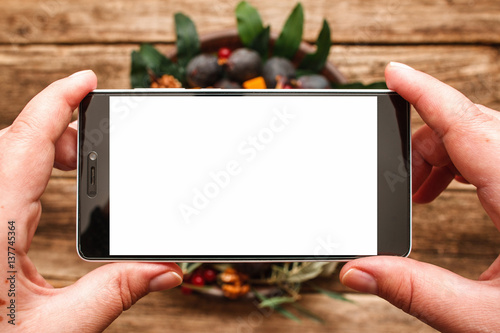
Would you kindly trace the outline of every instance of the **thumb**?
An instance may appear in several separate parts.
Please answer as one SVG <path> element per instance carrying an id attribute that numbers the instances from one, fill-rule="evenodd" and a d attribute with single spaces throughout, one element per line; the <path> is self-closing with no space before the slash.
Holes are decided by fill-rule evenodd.
<path id="1" fill-rule="evenodd" d="M 497 293 L 491 293 L 488 285 L 480 282 L 469 280 L 444 269 L 428 264 L 419 262 L 408 258 L 386 257 L 376 257 L 359 259 L 348 263 L 343 267 L 340 273 L 340 279 L 343 284 L 356 290 L 377 295 L 385 299 L 400 309 L 441 331 L 460 332 L 468 332 L 475 331 L 491 319 L 484 307 L 495 304 L 498 300 L 488 300 Z"/>
<path id="2" fill-rule="evenodd" d="M 116 263 L 102 266 L 84 276 L 74 284 L 61 290 L 53 289 L 56 294 L 51 300 L 50 312 L 59 314 L 55 316 L 49 316 L 49 318 L 57 318 L 58 322 L 51 325 L 56 324 L 61 332 L 73 332 L 77 328 L 79 333 L 102 331 L 114 321 L 123 311 L 127 310 L 137 301 L 150 292 L 170 289 L 182 283 L 182 271 L 176 264 L 170 263 Z"/>

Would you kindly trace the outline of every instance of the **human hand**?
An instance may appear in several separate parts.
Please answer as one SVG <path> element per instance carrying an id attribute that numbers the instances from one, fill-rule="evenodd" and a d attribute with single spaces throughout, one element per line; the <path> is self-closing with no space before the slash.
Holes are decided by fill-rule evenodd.
<path id="1" fill-rule="evenodd" d="M 74 284 L 65 288 L 55 289 L 39 274 L 27 254 L 41 215 L 40 199 L 49 180 L 53 166 L 66 170 L 75 169 L 77 158 L 77 133 L 74 127 L 69 126 L 72 112 L 87 93 L 96 88 L 97 80 L 93 71 L 83 71 L 53 83 L 30 101 L 11 126 L 0 131 L 0 249 L 0 263 L 2 279 L 9 278 L 8 251 L 8 243 L 9 221 L 14 221 L 15 229 L 15 297 L 8 296 L 11 285 L 8 280 L 0 284 L 0 304 L 2 308 L 0 326 L 2 331 L 20 329 L 24 332 L 97 332 L 103 330 L 124 311 L 131 307 L 136 301 L 150 292 L 168 289 L 176 286 L 182 282 L 180 267 L 172 263 L 115 263 L 102 266 L 84 276 Z M 15 326 L 8 323 L 13 318 L 6 315 L 11 299 L 15 299 Z"/>
<path id="2" fill-rule="evenodd" d="M 385 74 L 388 87 L 396 91 L 414 106 L 426 124 L 413 135 L 413 201 L 420 203 L 430 202 L 440 194 L 454 178 L 476 185 L 479 200 L 497 228 L 500 229 L 500 114 L 496 111 L 473 103 L 459 92 L 430 76 L 398 63 L 392 63 L 387 66 Z M 500 256 L 475 282 L 438 267 L 406 258 L 390 257 L 371 257 L 348 262 L 341 271 L 340 278 L 343 284 L 359 291 L 375 294 L 437 329 L 448 332 L 500 332 Z"/>

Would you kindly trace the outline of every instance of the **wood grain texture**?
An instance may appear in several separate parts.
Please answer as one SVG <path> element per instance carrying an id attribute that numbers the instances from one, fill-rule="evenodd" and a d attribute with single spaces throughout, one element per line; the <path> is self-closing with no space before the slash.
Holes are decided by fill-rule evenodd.
<path id="1" fill-rule="evenodd" d="M 324 325 L 304 318 L 299 324 L 272 311 L 259 309 L 254 303 L 235 301 L 231 302 L 192 295 L 187 296 L 183 295 L 177 289 L 156 294 L 152 294 L 138 302 L 133 309 L 126 312 L 108 328 L 107 332 L 225 332 L 229 333 L 272 332 L 338 332 L 367 333 L 380 332 L 389 333 L 412 332 L 436 332 L 435 330 L 413 318 L 386 302 L 374 296 L 366 295 L 351 295 L 347 296 L 356 303 L 348 303 L 330 299 L 323 295 L 305 295 L 299 303 L 325 320 Z"/>
<path id="2" fill-rule="evenodd" d="M 194 0 L 169 0 L 128 1 L 114 0 L 105 1 L 93 0 L 86 1 L 68 0 L 25 0 L 14 5 L 8 1 L 0 1 L 0 43 L 6 44 L 61 43 L 95 43 L 170 42 L 175 40 L 173 14 L 180 11 L 190 16 L 196 24 L 200 34 L 236 27 L 234 11 L 239 0 L 204 1 Z M 332 40 L 336 43 L 404 43 L 498 43 L 500 39 L 500 2 L 492 0 L 427 1 L 397 0 L 371 0 L 339 1 L 309 0 L 303 1 L 305 14 L 305 28 L 304 37 L 308 40 L 314 40 L 319 32 L 323 18 L 327 19 L 332 29 Z M 295 2 L 277 1 L 253 0 L 252 4 L 260 11 L 264 24 L 270 24 L 273 32 L 279 32 Z"/>
<path id="3" fill-rule="evenodd" d="M 384 68 L 389 61 L 400 61 L 432 75 L 458 89 L 477 103 L 483 104 L 495 109 L 500 109 L 500 73 L 499 54 L 497 48 L 486 46 L 333 46 L 329 58 L 350 81 L 360 81 L 367 83 L 384 80 Z M 118 45 L 71 45 L 0 46 L 0 89 L 7 98 L 0 99 L 0 129 L 11 123 L 29 100 L 37 93 L 53 81 L 79 70 L 90 68 L 96 72 L 99 80 L 99 88 L 129 88 L 130 52 L 139 46 L 134 44 L 120 44 Z M 164 54 L 172 50 L 172 45 L 157 45 Z M 416 114 L 413 118 L 415 128 L 423 124 Z"/>

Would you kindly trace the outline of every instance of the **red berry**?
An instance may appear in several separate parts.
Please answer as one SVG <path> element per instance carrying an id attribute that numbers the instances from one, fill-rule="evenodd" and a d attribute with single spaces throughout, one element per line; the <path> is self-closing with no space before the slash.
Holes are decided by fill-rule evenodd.
<path id="1" fill-rule="evenodd" d="M 231 54 L 231 50 L 230 49 L 226 47 L 223 47 L 218 50 L 218 58 L 221 59 L 228 59 Z"/>
<path id="2" fill-rule="evenodd" d="M 204 278 L 206 282 L 210 283 L 215 281 L 217 276 L 215 271 L 212 269 L 206 269 L 203 273 L 203 278 Z"/>
<path id="3" fill-rule="evenodd" d="M 284 84 L 286 85 L 283 85 L 282 89 L 292 89 L 292 86 L 288 84 Z"/>
<path id="4" fill-rule="evenodd" d="M 185 286 L 181 286 L 181 293 L 185 295 L 188 295 L 192 293 L 192 289 Z"/>
<path id="5" fill-rule="evenodd" d="M 203 286 L 205 284 L 205 280 L 204 279 L 201 275 L 197 274 L 195 276 L 194 274 L 191 280 L 191 284 L 192 284 L 196 286 Z"/>

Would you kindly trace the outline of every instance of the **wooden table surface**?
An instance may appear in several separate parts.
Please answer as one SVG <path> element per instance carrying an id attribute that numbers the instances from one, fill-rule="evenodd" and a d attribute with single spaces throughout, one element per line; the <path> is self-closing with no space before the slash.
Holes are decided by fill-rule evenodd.
<path id="1" fill-rule="evenodd" d="M 52 81 L 79 70 L 90 68 L 97 73 L 100 88 L 129 88 L 130 53 L 142 42 L 152 42 L 164 51 L 170 50 L 175 40 L 172 15 L 180 10 L 194 19 L 200 34 L 235 27 L 234 10 L 237 0 L 206 1 L 198 0 L 149 0 L 143 1 L 121 0 L 26 0 L 0 2 L 0 128 L 8 126 L 30 98 Z M 329 59 L 352 81 L 370 82 L 383 79 L 384 66 L 391 60 L 403 62 L 433 75 L 460 90 L 474 101 L 500 110 L 500 73 L 499 56 L 500 30 L 500 2 L 491 0 L 425 0 L 344 1 L 304 0 L 305 18 L 305 38 L 310 41 L 316 38 L 323 16 L 330 22 L 333 45 Z M 344 293 L 356 303 L 338 302 L 319 294 L 309 293 L 304 295 L 301 303 L 326 319 L 325 325 L 304 319 L 300 324 L 284 318 L 277 314 L 263 313 L 251 302 L 219 300 L 193 295 L 183 296 L 178 289 L 147 295 L 109 327 L 108 332 L 152 332 L 167 331 L 200 332 L 209 331 L 232 332 L 408 332 L 432 332 L 432 329 L 375 296 L 355 293 L 341 286 L 337 274 L 333 278 L 320 281 L 322 285 Z M 428 205 L 413 205 L 413 258 L 444 267 L 469 278 L 477 278 L 500 253 L 500 235 L 480 205 L 473 187 L 454 183 L 434 202 Z M 56 287 L 67 286 L 98 265 L 81 261 L 75 251 L 75 172 L 55 172 L 42 199 L 43 214 L 30 251 L 30 256 L 43 276 Z M 264 22 L 270 24 L 275 32 L 279 32 L 294 2 L 256 0 L 250 2 L 259 9 Z M 423 123 L 414 112 L 413 119 L 414 131 Z"/>

